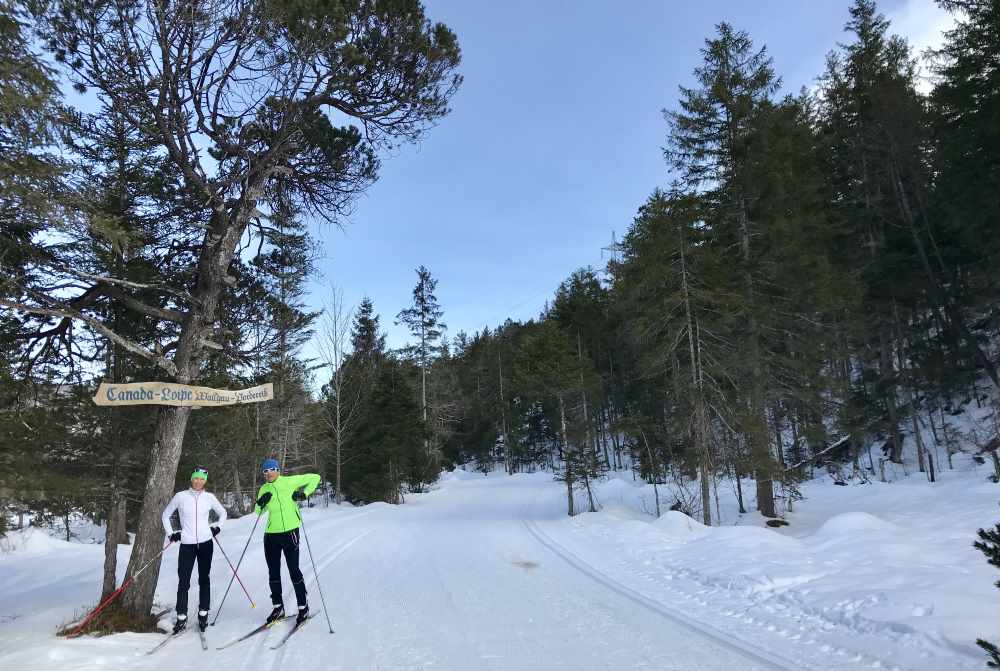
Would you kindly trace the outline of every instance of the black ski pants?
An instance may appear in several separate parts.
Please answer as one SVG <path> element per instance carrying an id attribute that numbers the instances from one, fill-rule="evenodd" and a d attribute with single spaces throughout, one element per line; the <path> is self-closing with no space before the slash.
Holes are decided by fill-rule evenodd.
<path id="1" fill-rule="evenodd" d="M 212 540 L 197 544 L 181 544 L 179 553 L 178 570 L 178 587 L 176 603 L 176 610 L 178 614 L 186 614 L 188 607 L 188 595 L 193 568 L 196 560 L 198 565 L 199 603 L 199 610 L 210 610 L 210 571 L 214 548 Z"/>
<path id="2" fill-rule="evenodd" d="M 272 605 L 283 605 L 281 575 L 281 554 L 284 553 L 285 560 L 295 593 L 298 606 L 303 606 L 307 604 L 303 574 L 299 568 L 299 528 L 287 532 L 275 533 L 264 533 L 264 551 L 269 574 L 269 583 L 271 591 Z"/>

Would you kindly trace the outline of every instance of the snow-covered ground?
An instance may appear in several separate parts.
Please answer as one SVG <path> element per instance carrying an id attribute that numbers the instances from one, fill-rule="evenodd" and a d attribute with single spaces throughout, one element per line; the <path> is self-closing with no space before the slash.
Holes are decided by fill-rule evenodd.
<path id="1" fill-rule="evenodd" d="M 835 486 L 829 478 L 807 482 L 787 528 L 768 529 L 757 514 L 737 515 L 728 487 L 719 487 L 724 526 L 707 528 L 675 511 L 657 519 L 641 511 L 652 510 L 651 487 L 635 485 L 629 475 L 602 483 L 596 491 L 604 512 L 565 517 L 564 488 L 546 473 L 512 476 L 451 472 L 433 492 L 409 497 L 406 505 L 306 509 L 307 531 L 336 633 L 331 635 L 321 614 L 282 649 L 270 651 L 279 631 L 218 652 L 213 647 L 253 627 L 266 615 L 268 589 L 259 529 L 240 573 L 259 606 L 254 611 L 235 586 L 215 627 L 208 629 L 212 649 L 203 653 L 191 634 L 150 657 L 143 654 L 161 638 L 151 633 L 65 641 L 52 636 L 57 627 L 98 596 L 102 546 L 63 542 L 41 533 L 13 534 L 0 558 L 0 668 L 20 671 L 125 668 L 174 670 L 210 666 L 224 669 L 439 670 L 632 669 L 693 671 L 898 669 L 959 671 L 985 668 L 984 657 L 973 643 L 977 636 L 1000 639 L 1000 594 L 992 584 L 999 576 L 971 546 L 976 529 L 1000 520 L 1000 486 L 985 480 L 990 468 L 964 458 L 932 485 L 919 474 L 894 482 Z M 165 556 L 156 601 L 170 607 L 176 585 L 176 549 Z M 234 561 L 254 521 L 247 517 L 227 524 L 221 538 Z M 218 554 L 212 572 L 216 605 L 228 579 L 228 567 Z M 303 552 L 312 606 L 321 606 L 307 554 Z M 295 603 L 286 574 L 286 605 Z M 122 567 L 130 547 L 119 546 Z"/>

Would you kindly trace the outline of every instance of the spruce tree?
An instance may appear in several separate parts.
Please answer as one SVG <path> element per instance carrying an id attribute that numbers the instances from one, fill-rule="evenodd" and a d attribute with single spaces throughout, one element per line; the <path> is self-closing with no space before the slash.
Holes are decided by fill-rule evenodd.
<path id="1" fill-rule="evenodd" d="M 413 303 L 411 307 L 401 310 L 397 316 L 397 324 L 405 324 L 417 342 L 404 348 L 403 353 L 415 363 L 420 372 L 420 400 L 422 420 L 425 426 L 425 435 L 430 435 L 430 426 L 428 418 L 427 376 L 435 359 L 441 354 L 443 345 L 442 336 L 446 325 L 441 320 L 443 312 L 434 293 L 437 283 L 426 267 L 420 266 L 416 271 L 418 280 L 413 290 Z M 425 444 L 426 453 L 431 454 L 430 443 L 428 439 Z"/>
<path id="2" fill-rule="evenodd" d="M 933 143 L 933 168 L 936 175 L 930 215 L 941 228 L 934 249 L 949 287 L 953 289 L 952 309 L 957 323 L 965 325 L 964 314 L 977 315 L 993 309 L 1000 274 L 1000 202 L 1000 118 L 996 112 L 1000 105 L 1000 5 L 992 0 L 938 0 L 938 4 L 954 14 L 955 26 L 945 34 L 945 44 L 935 55 L 937 81 L 931 96 Z M 993 361 L 988 355 L 987 332 L 963 333 L 978 367 L 986 371 L 995 383 L 1000 385 Z M 949 373 L 948 367 L 942 366 L 941 374 Z"/>
<path id="3" fill-rule="evenodd" d="M 768 438 L 766 416 L 767 359 L 763 344 L 764 314 L 770 309 L 761 293 L 763 279 L 757 271 L 759 251 L 755 243 L 761 223 L 752 217 L 751 207 L 760 194 L 754 182 L 751 161 L 760 113 L 780 83 L 765 48 L 756 49 L 748 34 L 722 22 L 717 28 L 718 37 L 708 40 L 702 50 L 703 64 L 694 71 L 699 88 L 681 87 L 680 111 L 665 112 L 671 130 L 664 156 L 680 176 L 681 189 L 696 193 L 704 203 L 703 214 L 720 250 L 734 250 L 731 267 L 735 274 L 724 281 L 743 297 L 740 305 L 734 305 L 732 315 L 739 324 L 732 330 L 740 355 L 732 374 L 740 378 L 741 401 L 740 424 L 748 442 L 756 476 L 758 508 L 765 517 L 775 517 L 772 479 L 776 473 Z"/>
<path id="4" fill-rule="evenodd" d="M 64 190 L 59 180 L 64 167 L 50 148 L 56 137 L 57 106 L 59 99 L 53 72 L 33 50 L 25 2 L 2 0 L 0 4 L 0 232 L 0 272 L 6 280 L 0 284 L 0 298 L 19 298 L 19 289 L 9 281 L 29 271 L 32 258 L 31 241 L 34 236 L 49 226 L 56 215 L 54 197 Z M 21 328 L 6 310 L 0 317 L 6 329 Z M 5 361 L 14 361 L 12 357 L 1 357 Z"/>
<path id="5" fill-rule="evenodd" d="M 306 438 L 306 408 L 310 400 L 309 386 L 310 382 L 309 363 L 300 358 L 301 347 L 313 336 L 315 322 L 320 313 L 306 310 L 304 299 L 307 281 L 313 270 L 313 243 L 300 218 L 300 213 L 286 192 L 277 196 L 277 206 L 271 217 L 270 225 L 261 233 L 266 246 L 251 262 L 251 266 L 259 273 L 264 290 L 265 322 L 271 332 L 273 346 L 266 353 L 266 378 L 274 384 L 275 400 L 261 408 L 268 433 L 268 456 L 276 456 L 283 470 L 291 466 L 319 467 Z"/>
<path id="6" fill-rule="evenodd" d="M 837 264 L 860 278 L 860 301 L 849 329 L 841 379 L 850 381 L 841 423 L 859 445 L 865 435 L 885 437 L 886 456 L 897 463 L 902 460 L 903 424 L 909 418 L 915 438 L 919 468 L 924 471 L 924 454 L 916 417 L 921 396 L 949 398 L 973 385 L 979 370 L 997 382 L 995 366 L 971 324 L 975 323 L 973 288 L 983 277 L 962 266 L 973 257 L 962 251 L 963 218 L 946 216 L 941 195 L 950 178 L 948 150 L 961 143 L 942 145 L 931 136 L 927 103 L 917 89 L 916 63 L 905 40 L 890 34 L 890 23 L 879 13 L 873 0 L 858 0 L 852 5 L 846 29 L 854 38 L 829 57 L 819 100 L 819 128 L 834 217 L 846 231 L 845 241 L 862 241 L 834 246 Z M 946 101 L 946 76 L 937 89 Z M 939 114 L 939 134 L 947 126 Z M 977 252 L 989 246 L 976 242 Z"/>
<path id="7" fill-rule="evenodd" d="M 608 293 L 592 268 L 578 270 L 562 283 L 557 290 L 549 315 L 576 342 L 577 354 L 582 363 L 585 357 L 599 374 L 606 366 L 606 358 L 609 348 L 606 343 L 607 335 Z M 588 458 L 596 464 L 602 455 L 602 468 L 610 468 L 610 460 L 606 451 L 599 456 L 598 441 L 603 429 L 601 418 L 605 400 L 603 379 L 589 390 L 586 385 L 581 385 L 580 405 L 583 412 L 584 435 L 581 445 Z"/>
<path id="8" fill-rule="evenodd" d="M 360 448 L 354 443 L 360 429 L 368 422 L 378 421 L 377 416 L 372 414 L 371 403 L 375 385 L 382 367 L 386 363 L 385 336 L 380 330 L 379 317 L 370 298 L 364 297 L 354 316 L 350 334 L 350 352 L 331 364 L 338 367 L 332 372 L 330 382 L 324 386 L 322 402 L 326 421 L 326 432 L 330 437 L 330 448 L 324 456 L 327 471 L 333 471 L 338 503 L 345 491 L 344 477 L 345 465 L 349 463 Z M 327 334 L 327 338 L 340 338 L 340 333 Z M 332 316 L 331 322 L 342 317 Z M 333 330 L 341 327 L 330 325 Z"/>
<path id="9" fill-rule="evenodd" d="M 979 550 L 986 556 L 988 563 L 1000 569 L 1000 524 L 997 524 L 994 529 L 979 529 L 977 533 L 980 540 L 973 543 L 974 547 Z M 986 651 L 990 658 L 988 664 L 989 668 L 1000 668 L 1000 649 L 994 644 L 979 638 L 976 643 Z M 996 581 L 996 586 L 1000 589 L 1000 581 Z"/>
<path id="10" fill-rule="evenodd" d="M 697 197 L 656 191 L 643 205 L 623 243 L 624 251 L 622 262 L 614 267 L 614 294 L 626 308 L 626 326 L 642 354 L 638 366 L 647 373 L 639 378 L 655 379 L 651 389 L 648 383 L 633 384 L 629 421 L 625 423 L 635 435 L 640 457 L 656 472 L 655 463 L 686 459 L 695 465 L 700 478 L 701 511 L 704 524 L 711 525 L 710 484 L 713 475 L 710 448 L 710 407 L 720 411 L 729 388 L 721 386 L 729 375 L 726 368 L 733 357 L 734 344 L 723 336 L 725 323 L 717 317 L 731 310 L 726 293 L 715 288 L 712 277 L 717 277 L 719 257 L 706 240 Z M 657 458 L 662 443 L 678 447 Z"/>
<path id="11" fill-rule="evenodd" d="M 592 452 L 583 441 L 585 422 L 581 394 L 596 383 L 596 376 L 590 363 L 580 358 L 575 343 L 553 320 L 547 319 L 526 328 L 523 342 L 513 363 L 516 388 L 524 392 L 520 399 L 527 407 L 545 411 L 545 421 L 557 439 L 560 461 L 556 478 L 566 484 L 567 508 L 570 517 L 576 513 L 574 494 L 577 489 L 586 490 L 590 511 L 596 510 L 596 502 L 593 497 L 592 481 L 600 475 L 600 465 L 594 461 Z"/>
<path id="12" fill-rule="evenodd" d="M 344 463 L 344 492 L 350 502 L 384 501 L 396 505 L 404 502 L 404 484 L 421 485 L 429 469 L 426 452 L 422 449 L 423 429 L 417 397 L 410 381 L 414 375 L 407 368 L 413 365 L 388 356 L 379 366 L 371 382 L 365 405 L 365 414 L 352 438 L 352 457 Z"/>

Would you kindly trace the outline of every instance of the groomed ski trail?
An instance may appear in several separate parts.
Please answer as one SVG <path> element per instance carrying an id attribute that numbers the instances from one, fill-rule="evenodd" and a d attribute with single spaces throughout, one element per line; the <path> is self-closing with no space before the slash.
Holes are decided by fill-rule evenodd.
<path id="1" fill-rule="evenodd" d="M 0 652 L 0 666 L 30 671 L 59 667 L 62 671 L 105 671 L 110 668 L 173 671 L 211 667 L 244 671 L 277 671 L 288 668 L 314 668 L 326 671 L 594 671 L 627 669 L 639 671 L 937 671 L 949 653 L 927 647 L 906 653 L 895 640 L 872 634 L 868 637 L 784 603 L 756 603 L 742 591 L 719 586 L 709 593 L 697 577 L 698 565 L 672 565 L 669 575 L 631 551 L 637 531 L 609 516 L 565 517 L 564 488 L 547 474 L 487 477 L 458 474 L 447 477 L 433 492 L 410 496 L 404 506 L 375 504 L 356 511 L 343 508 L 305 509 L 306 527 L 335 634 L 329 634 L 324 617 L 295 634 L 284 647 L 270 650 L 289 624 L 222 651 L 202 652 L 195 640 L 177 641 L 152 657 L 143 655 L 158 639 L 144 634 L 127 634 L 100 639 L 55 640 L 48 630 L 29 635 L 21 628 L 16 648 Z M 209 629 L 210 642 L 224 642 L 253 628 L 267 613 L 267 575 L 259 532 L 239 572 L 259 605 L 254 611 L 234 591 L 217 626 Z M 176 584 L 176 555 L 164 559 L 157 602 L 170 604 Z M 313 610 L 324 609 L 305 547 L 299 555 Z M 228 566 L 217 562 L 212 573 L 215 600 L 228 578 Z M 81 603 L 93 589 L 93 579 L 74 584 L 67 597 Z M 250 517 L 228 526 L 228 538 L 250 533 Z M 295 608 L 287 570 L 283 569 L 286 606 Z"/>
<path id="2" fill-rule="evenodd" d="M 575 569 L 611 591 L 639 606 L 665 618 L 673 626 L 690 631 L 694 635 L 712 642 L 719 647 L 733 651 L 761 668 L 777 671 L 821 671 L 810 666 L 794 662 L 730 636 L 725 633 L 707 625 L 687 618 L 682 614 L 621 584 L 609 576 L 600 572 L 566 549 L 538 528 L 537 524 L 530 520 L 523 520 L 524 524 L 530 534 L 550 551 Z"/>
<path id="3" fill-rule="evenodd" d="M 869 660 L 838 659 L 829 665 L 820 649 L 776 651 L 732 636 L 724 630 L 689 620 L 679 611 L 647 597 L 600 572 L 561 545 L 546 529 L 566 518 L 550 499 L 560 488 L 539 478 L 495 477 L 448 482 L 443 489 L 415 497 L 402 506 L 386 508 L 364 521 L 374 532 L 327 570 L 320 571 L 337 634 L 331 637 L 319 622 L 296 634 L 292 642 L 275 652 L 271 671 L 291 665 L 318 664 L 331 671 L 436 669 L 462 671 L 470 669 L 493 671 L 628 669 L 655 671 L 810 671 L 873 668 Z M 783 647 L 796 648 L 795 641 L 781 640 Z"/>
<path id="4" fill-rule="evenodd" d="M 283 631 L 282 626 L 287 626 L 286 622 L 265 631 L 242 644 L 238 644 L 223 651 L 219 651 L 220 656 L 240 650 L 241 645 L 249 649 L 243 654 L 238 668 L 242 671 L 260 668 L 262 651 L 267 650 L 265 645 L 278 630 Z M 317 570 L 320 574 L 356 543 L 371 533 L 371 528 L 352 534 L 351 538 L 323 554 L 316 564 Z M 303 572 L 310 602 L 320 607 L 318 592 L 315 588 L 315 575 L 307 553 L 303 550 L 300 554 L 300 568 Z M 286 645 L 273 652 L 274 658 L 266 668 L 273 669 L 280 668 Z M 294 613 L 295 607 L 294 594 L 285 593 L 286 612 Z M 367 516 L 370 512 L 366 512 L 334 520 L 338 522 L 345 522 Z M 316 525 L 321 533 L 333 525 L 329 523 Z M 287 583 L 287 568 L 283 563 L 282 568 L 283 578 Z M 230 656 L 236 657 L 239 653 L 234 653 Z"/>

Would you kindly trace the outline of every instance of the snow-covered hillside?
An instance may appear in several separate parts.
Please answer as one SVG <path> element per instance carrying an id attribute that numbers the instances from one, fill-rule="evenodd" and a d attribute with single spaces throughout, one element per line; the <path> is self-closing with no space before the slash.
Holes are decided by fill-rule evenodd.
<path id="1" fill-rule="evenodd" d="M 34 532 L 13 534 L 0 558 L 0 669 L 36 670 L 225 668 L 230 669 L 497 669 L 801 670 L 895 669 L 920 671 L 983 669 L 985 659 L 973 643 L 977 636 L 1000 638 L 1000 596 L 992 586 L 997 574 L 971 546 L 976 529 L 1000 520 L 1000 486 L 986 480 L 989 468 L 964 458 L 932 485 L 918 475 L 895 482 L 835 486 L 829 478 L 810 481 L 786 529 L 768 529 L 757 514 L 737 515 L 724 486 L 719 488 L 725 526 L 706 528 L 676 511 L 657 519 L 640 511 L 651 508 L 651 488 L 621 479 L 608 480 L 597 489 L 603 512 L 565 518 L 564 488 L 545 473 L 511 476 L 451 472 L 432 493 L 410 496 L 406 505 L 306 509 L 307 530 L 336 633 L 331 636 L 321 615 L 277 651 L 268 649 L 280 634 L 274 631 L 219 652 L 213 648 L 264 620 L 268 590 L 259 529 L 240 574 L 260 606 L 253 611 L 238 589 L 231 593 L 216 627 L 208 629 L 212 648 L 205 653 L 190 633 L 151 657 L 144 655 L 161 637 L 150 633 L 66 641 L 53 637 L 55 629 L 98 595 L 102 547 L 62 541 Z M 156 601 L 169 608 L 176 585 L 176 549 L 165 556 Z M 250 517 L 227 524 L 221 537 L 234 560 L 253 524 Z M 229 572 L 219 555 L 213 566 L 214 605 L 218 604 Z M 308 556 L 304 553 L 312 606 L 321 607 Z M 120 546 L 122 566 L 130 548 Z M 286 583 L 286 604 L 295 601 Z"/>

